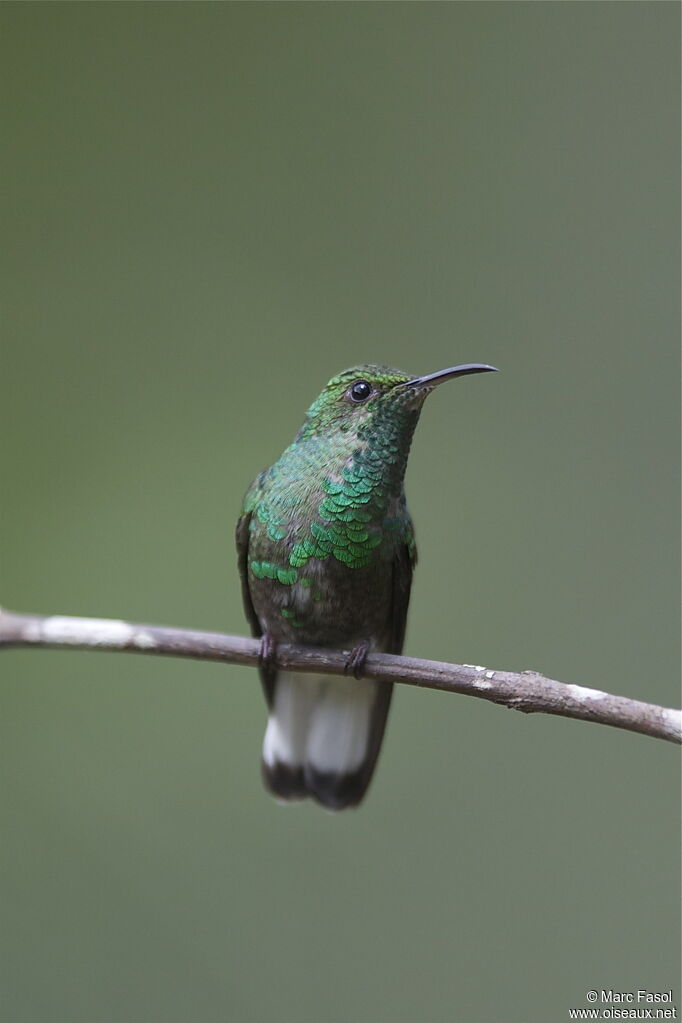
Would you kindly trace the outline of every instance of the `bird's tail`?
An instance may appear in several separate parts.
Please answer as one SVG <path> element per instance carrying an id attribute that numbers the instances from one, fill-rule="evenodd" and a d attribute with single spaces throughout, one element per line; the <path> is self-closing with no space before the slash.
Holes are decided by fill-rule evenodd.
<path id="1" fill-rule="evenodd" d="M 392 684 L 371 680 L 279 672 L 273 687 L 269 718 L 263 744 L 263 776 L 267 788 L 280 799 L 288 801 L 311 797 L 328 809 L 337 810 L 356 805 L 361 801 L 370 782 L 380 748 L 392 693 Z"/>

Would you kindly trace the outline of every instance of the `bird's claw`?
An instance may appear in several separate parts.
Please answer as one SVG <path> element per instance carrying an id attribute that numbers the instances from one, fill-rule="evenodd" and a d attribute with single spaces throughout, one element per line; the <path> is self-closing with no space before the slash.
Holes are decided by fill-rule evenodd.
<path id="1" fill-rule="evenodd" d="M 275 660 L 276 658 L 276 641 L 271 633 L 267 632 L 260 637 L 260 644 L 258 658 L 258 665 L 264 672 L 269 673 L 274 671 L 276 666 Z"/>
<path id="2" fill-rule="evenodd" d="M 362 641 L 353 648 L 344 666 L 344 674 L 352 673 L 356 680 L 360 680 L 363 676 L 365 663 L 370 647 L 369 641 Z"/>

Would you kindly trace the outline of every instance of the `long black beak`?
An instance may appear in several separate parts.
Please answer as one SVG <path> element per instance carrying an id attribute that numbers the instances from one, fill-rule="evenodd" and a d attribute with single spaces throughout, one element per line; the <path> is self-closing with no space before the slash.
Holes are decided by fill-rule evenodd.
<path id="1" fill-rule="evenodd" d="M 466 375 L 491 371 L 497 371 L 496 367 L 485 364 L 477 364 L 464 364 L 449 368 L 427 375 L 415 378 L 406 382 L 404 386 L 409 387 L 431 387 L 453 378 Z"/>

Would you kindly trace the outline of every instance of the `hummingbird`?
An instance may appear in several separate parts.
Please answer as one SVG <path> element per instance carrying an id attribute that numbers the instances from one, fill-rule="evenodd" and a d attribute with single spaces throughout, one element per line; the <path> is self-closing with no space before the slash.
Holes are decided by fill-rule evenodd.
<path id="1" fill-rule="evenodd" d="M 371 651 L 402 653 L 413 570 L 417 559 L 413 525 L 405 501 L 404 478 L 412 437 L 425 399 L 440 383 L 462 376 L 496 370 L 493 366 L 473 362 L 417 377 L 386 366 L 360 365 L 334 376 L 309 408 L 303 424 L 291 444 L 271 467 L 260 473 L 247 492 L 235 533 L 244 607 L 253 635 L 260 638 L 260 672 L 269 714 L 262 750 L 262 773 L 266 788 L 282 802 L 310 798 L 331 811 L 358 805 L 370 784 L 380 748 L 392 695 L 393 683 L 362 678 L 365 659 Z M 276 670 L 276 647 L 279 642 L 347 650 L 346 678 Z"/>

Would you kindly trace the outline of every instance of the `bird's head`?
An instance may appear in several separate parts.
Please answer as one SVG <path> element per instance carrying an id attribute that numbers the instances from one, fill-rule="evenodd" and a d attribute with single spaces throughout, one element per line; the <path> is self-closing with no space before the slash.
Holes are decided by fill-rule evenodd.
<path id="1" fill-rule="evenodd" d="M 411 435 L 426 397 L 437 386 L 447 380 L 470 374 L 493 371 L 495 367 L 485 364 L 472 363 L 455 366 L 424 376 L 416 377 L 394 368 L 372 365 L 362 365 L 343 371 L 328 382 L 307 413 L 301 436 L 306 437 L 323 434 L 350 433 L 361 437 L 387 429 L 392 433 L 402 433 L 404 429 Z"/>

